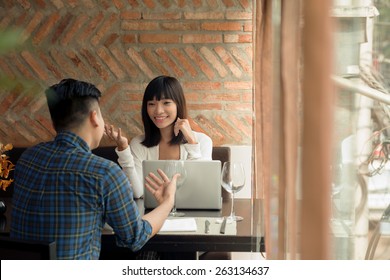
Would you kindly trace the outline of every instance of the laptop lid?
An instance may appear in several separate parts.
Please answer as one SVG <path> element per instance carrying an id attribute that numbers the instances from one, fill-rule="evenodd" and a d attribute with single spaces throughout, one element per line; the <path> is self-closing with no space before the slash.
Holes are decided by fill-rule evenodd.
<path id="1" fill-rule="evenodd" d="M 195 161 L 185 160 L 184 164 L 186 171 L 186 178 L 181 187 L 177 190 L 176 197 L 176 208 L 179 209 L 220 210 L 222 206 L 221 181 L 221 162 L 217 160 L 207 161 Z M 155 173 L 158 177 L 157 169 L 161 169 L 164 171 L 165 160 L 145 160 L 142 162 L 143 168 L 143 179 L 151 172 Z M 144 186 L 144 205 L 146 209 L 150 209 L 155 208 L 158 204 L 154 197 Z"/>

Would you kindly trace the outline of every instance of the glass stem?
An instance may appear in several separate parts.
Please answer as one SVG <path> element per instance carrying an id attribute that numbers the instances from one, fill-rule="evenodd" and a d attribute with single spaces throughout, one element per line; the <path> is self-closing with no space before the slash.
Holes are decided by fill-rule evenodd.
<path id="1" fill-rule="evenodd" d="M 234 219 L 235 214 L 234 209 L 234 192 L 232 192 L 231 199 L 231 209 L 230 216 L 233 221 Z"/>
<path id="2" fill-rule="evenodd" d="M 176 213 L 177 212 L 176 207 L 176 191 L 175 193 L 174 200 L 174 204 L 172 209 L 171 212 L 172 213 Z"/>

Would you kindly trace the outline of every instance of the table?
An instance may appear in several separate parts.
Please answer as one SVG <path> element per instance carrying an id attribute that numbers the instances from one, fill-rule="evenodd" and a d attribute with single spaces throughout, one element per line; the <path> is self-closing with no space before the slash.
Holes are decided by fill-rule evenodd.
<path id="1" fill-rule="evenodd" d="M 187 233 L 183 234 L 177 233 L 168 233 L 158 234 L 151 238 L 142 250 L 147 251 L 152 251 L 176 253 L 180 253 L 189 258 L 193 258 L 199 252 L 265 252 L 264 241 L 264 227 L 262 223 L 262 200 L 256 199 L 235 199 L 235 210 L 236 214 L 244 217 L 243 221 L 237 222 L 235 234 L 223 234 L 215 233 L 211 234 L 201 233 Z M 184 211 L 187 217 L 200 217 L 215 218 L 230 214 L 230 200 L 223 201 L 223 206 L 220 211 L 216 210 L 204 211 L 198 210 Z M 112 231 L 104 231 L 102 237 L 102 249 L 107 251 L 111 254 L 113 258 L 121 258 L 115 252 L 115 239 Z M 4 200 L 8 208 L 6 213 L 1 219 L 0 233 L 5 234 L 9 233 L 12 203 L 11 198 L 5 198 Z M 141 213 L 143 213 L 143 202 L 141 198 L 137 203 Z"/>

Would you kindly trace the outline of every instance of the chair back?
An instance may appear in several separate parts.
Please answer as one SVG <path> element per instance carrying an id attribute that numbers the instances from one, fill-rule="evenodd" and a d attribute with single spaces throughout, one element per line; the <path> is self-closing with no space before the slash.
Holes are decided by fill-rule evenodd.
<path id="1" fill-rule="evenodd" d="M 221 168 L 223 167 L 223 163 L 231 160 L 231 151 L 230 147 L 223 146 L 219 146 L 217 147 L 213 147 L 212 154 L 212 159 L 221 161 Z M 223 200 L 227 200 L 230 199 L 231 195 L 221 186 L 222 190 L 222 196 Z"/>

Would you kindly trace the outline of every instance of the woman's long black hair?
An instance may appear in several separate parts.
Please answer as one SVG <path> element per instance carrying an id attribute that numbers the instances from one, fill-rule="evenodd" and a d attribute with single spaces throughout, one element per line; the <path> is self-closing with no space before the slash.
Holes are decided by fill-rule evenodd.
<path id="1" fill-rule="evenodd" d="M 142 105 L 142 119 L 144 126 L 145 139 L 141 142 L 144 146 L 148 147 L 152 147 L 158 145 L 161 139 L 160 129 L 156 126 L 150 118 L 147 112 L 147 103 L 155 98 L 159 101 L 162 99 L 172 99 L 175 103 L 177 107 L 177 118 L 186 119 L 187 115 L 186 101 L 184 95 L 182 87 L 177 79 L 173 77 L 167 76 L 158 76 L 151 81 L 147 86 L 144 93 Z M 172 145 L 185 143 L 185 139 L 181 131 L 176 137 L 172 131 L 172 138 L 169 144 Z"/>

